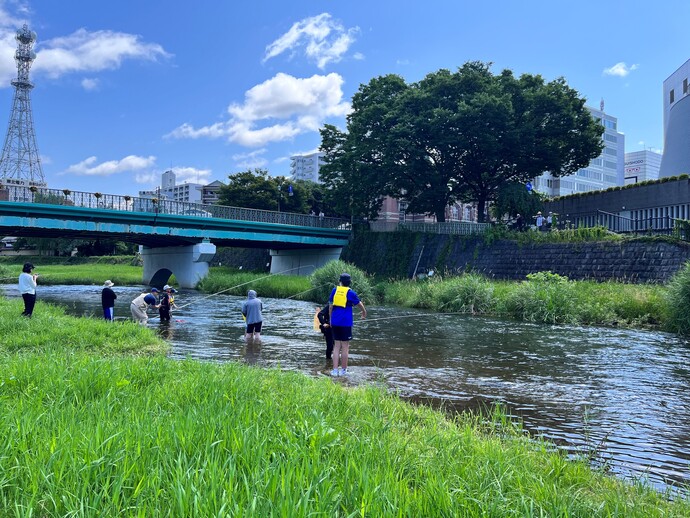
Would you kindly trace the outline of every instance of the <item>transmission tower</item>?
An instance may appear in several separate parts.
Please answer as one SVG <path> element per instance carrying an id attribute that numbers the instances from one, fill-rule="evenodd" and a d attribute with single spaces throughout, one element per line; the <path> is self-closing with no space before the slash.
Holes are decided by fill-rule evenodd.
<path id="1" fill-rule="evenodd" d="M 32 113 L 30 93 L 34 86 L 29 77 L 30 68 L 36 56 L 33 47 L 36 40 L 36 33 L 30 30 L 26 24 L 16 32 L 17 48 L 15 55 L 15 60 L 17 64 L 17 78 L 11 82 L 15 89 L 13 104 L 6 137 L 0 161 L 0 180 L 17 185 L 28 185 L 45 186 L 45 182 L 35 136 Z"/>

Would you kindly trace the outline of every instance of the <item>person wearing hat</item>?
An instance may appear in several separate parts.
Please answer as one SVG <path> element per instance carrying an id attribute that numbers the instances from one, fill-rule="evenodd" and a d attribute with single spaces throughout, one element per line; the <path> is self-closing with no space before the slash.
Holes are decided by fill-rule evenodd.
<path id="1" fill-rule="evenodd" d="M 101 292 L 102 300 L 102 305 L 104 318 L 109 321 L 114 321 L 114 308 L 115 300 L 117 296 L 112 289 L 114 283 L 110 280 L 106 280 L 104 283 L 102 293 Z"/>
<path id="2" fill-rule="evenodd" d="M 157 301 L 155 294 L 159 292 L 157 288 L 151 288 L 150 293 L 143 293 L 136 298 L 131 302 L 130 307 L 133 319 L 141 325 L 146 325 L 148 318 L 147 311 L 149 307 L 158 308 Z"/>
<path id="3" fill-rule="evenodd" d="M 171 317 L 170 318 L 170 313 L 173 303 L 173 299 L 172 294 L 175 290 L 171 286 L 166 284 L 163 289 L 163 293 L 161 296 L 160 302 L 158 306 L 160 319 L 161 322 L 169 322 Z"/>
<path id="4" fill-rule="evenodd" d="M 33 274 L 34 265 L 28 262 L 23 265 L 23 269 L 18 279 L 19 291 L 21 293 L 24 303 L 24 310 L 21 316 L 31 317 L 32 315 L 36 300 L 37 274 Z"/>
<path id="5" fill-rule="evenodd" d="M 367 312 L 362 302 L 356 293 L 350 288 L 351 282 L 351 276 L 347 273 L 341 273 L 339 280 L 339 286 L 333 289 L 329 298 L 329 305 L 330 321 L 334 342 L 332 358 L 333 364 L 332 376 L 348 376 L 347 366 L 348 367 L 349 346 L 352 335 L 353 318 L 352 307 L 356 306 L 361 309 L 361 319 L 366 318 Z"/>
<path id="6" fill-rule="evenodd" d="M 247 300 L 242 303 L 241 311 L 246 321 L 245 340 L 256 339 L 254 340 L 260 341 L 261 337 L 262 321 L 262 313 L 263 305 L 261 299 L 257 298 L 257 292 L 254 290 L 248 290 Z"/>

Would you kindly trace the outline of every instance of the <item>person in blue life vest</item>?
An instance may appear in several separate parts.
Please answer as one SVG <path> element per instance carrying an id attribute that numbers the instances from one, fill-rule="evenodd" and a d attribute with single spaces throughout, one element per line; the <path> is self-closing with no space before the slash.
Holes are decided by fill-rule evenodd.
<path id="1" fill-rule="evenodd" d="M 261 299 L 257 298 L 257 292 L 254 290 L 248 290 L 247 300 L 243 301 L 241 310 L 246 322 L 245 340 L 255 339 L 257 342 L 261 340 L 262 317 L 262 311 L 263 307 Z"/>
<path id="2" fill-rule="evenodd" d="M 353 316 L 352 307 L 360 307 L 362 319 L 366 318 L 367 312 L 357 293 L 350 288 L 351 282 L 351 276 L 347 273 L 341 273 L 339 280 L 339 285 L 332 290 L 329 299 L 329 306 L 330 320 L 334 343 L 332 358 L 333 364 L 332 376 L 344 376 L 348 375 L 347 369 L 348 365 L 349 347 L 352 336 Z"/>

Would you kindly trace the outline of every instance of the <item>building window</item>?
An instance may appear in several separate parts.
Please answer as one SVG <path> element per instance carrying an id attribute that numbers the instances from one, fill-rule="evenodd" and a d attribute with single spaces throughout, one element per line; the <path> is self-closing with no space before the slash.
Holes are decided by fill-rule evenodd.
<path id="1" fill-rule="evenodd" d="M 688 80 L 687 78 L 683 80 L 683 94 L 687 94 L 688 92 Z"/>
<path id="2" fill-rule="evenodd" d="M 611 142 L 617 143 L 617 136 L 615 135 L 605 134 L 604 137 L 605 140 Z"/>
<path id="3" fill-rule="evenodd" d="M 669 95 L 669 100 L 671 104 L 674 103 L 675 97 L 674 93 L 674 89 L 671 89 Z"/>

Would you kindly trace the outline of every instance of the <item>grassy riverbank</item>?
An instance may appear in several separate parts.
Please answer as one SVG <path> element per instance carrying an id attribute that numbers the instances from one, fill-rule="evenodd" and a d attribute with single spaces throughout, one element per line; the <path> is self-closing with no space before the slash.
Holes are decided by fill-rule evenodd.
<path id="1" fill-rule="evenodd" d="M 498 414 L 493 420 L 461 416 L 455 422 L 428 408 L 411 406 L 375 387 L 347 388 L 327 378 L 312 379 L 300 374 L 229 364 L 169 360 L 159 353 L 161 344 L 150 331 L 131 324 L 114 324 L 65 316 L 60 310 L 39 302 L 34 319 L 18 318 L 21 302 L 0 299 L 0 504 L 0 515 L 66 516 L 164 515 L 185 516 L 348 516 L 688 516 L 690 503 L 684 500 L 669 501 L 667 496 L 640 485 L 630 485 L 591 471 L 585 463 L 569 461 L 544 443 L 527 440 Z"/>

